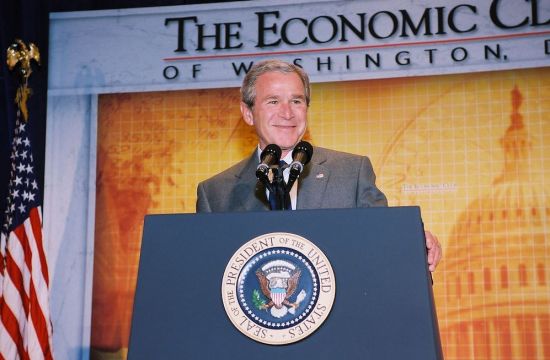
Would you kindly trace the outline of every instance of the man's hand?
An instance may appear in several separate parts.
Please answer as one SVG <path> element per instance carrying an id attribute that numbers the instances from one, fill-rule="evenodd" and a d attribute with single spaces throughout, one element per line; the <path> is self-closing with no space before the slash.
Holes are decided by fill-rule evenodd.
<path id="1" fill-rule="evenodd" d="M 426 247 L 428 251 L 427 258 L 429 269 L 432 273 L 436 268 L 442 256 L 442 251 L 441 246 L 436 236 L 429 231 L 425 231 Z"/>

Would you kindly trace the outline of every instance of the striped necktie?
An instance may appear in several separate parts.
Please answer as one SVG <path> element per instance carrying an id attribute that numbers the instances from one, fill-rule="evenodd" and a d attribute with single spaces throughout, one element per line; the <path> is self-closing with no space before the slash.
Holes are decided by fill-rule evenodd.
<path id="1" fill-rule="evenodd" d="M 270 191 L 269 194 L 269 199 L 270 209 L 273 210 L 277 209 L 277 205 L 276 197 L 274 192 Z M 292 210 L 292 206 L 290 196 L 290 194 L 286 192 L 284 197 L 285 199 L 285 205 L 283 209 L 284 210 Z M 279 169 L 282 169 L 288 165 L 285 161 L 281 160 L 279 164 Z M 284 191 L 284 187 L 280 189 L 278 190 L 283 191 Z M 282 185 L 286 185 L 284 182 L 284 180 Z"/>

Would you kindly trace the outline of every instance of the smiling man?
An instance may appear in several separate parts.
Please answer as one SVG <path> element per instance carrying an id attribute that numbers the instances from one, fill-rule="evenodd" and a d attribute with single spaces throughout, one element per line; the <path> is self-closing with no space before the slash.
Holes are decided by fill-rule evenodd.
<path id="1" fill-rule="evenodd" d="M 278 144 L 283 151 L 282 158 L 298 143 L 306 132 L 307 122 L 307 112 L 309 104 L 309 94 L 305 93 L 304 81 L 295 71 L 290 73 L 275 71 L 266 72 L 256 77 L 251 70 L 249 79 L 245 79 L 242 92 L 241 110 L 245 122 L 249 125 L 255 127 L 259 142 L 259 147 L 263 149 L 270 144 Z"/>
<path id="2" fill-rule="evenodd" d="M 250 157 L 217 175 L 199 184 L 197 190 L 197 212 L 260 211 L 270 209 L 266 188 L 256 177 L 256 169 L 259 163 L 262 150 L 269 144 L 277 144 L 282 150 L 281 158 L 288 163 L 292 163 L 292 150 L 305 134 L 307 126 L 307 114 L 310 101 L 310 85 L 308 76 L 300 67 L 278 60 L 267 60 L 255 64 L 246 75 L 241 88 L 241 101 L 240 108 L 245 122 L 255 128 L 258 139 L 258 147 L 254 149 Z M 387 206 L 387 199 L 375 184 L 375 176 L 370 160 L 365 156 L 350 154 L 314 146 L 313 155 L 290 192 L 292 209 L 346 208 Z M 441 248 L 437 239 L 430 232 L 426 232 L 426 246 L 428 250 L 428 262 L 430 270 L 434 271 L 441 257 Z"/>

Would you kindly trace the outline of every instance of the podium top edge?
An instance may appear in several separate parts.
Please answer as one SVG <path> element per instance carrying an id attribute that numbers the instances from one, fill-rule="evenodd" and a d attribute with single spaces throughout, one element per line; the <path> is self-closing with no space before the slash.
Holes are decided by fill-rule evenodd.
<path id="1" fill-rule="evenodd" d="M 358 211 L 406 211 L 411 211 L 413 208 L 421 214 L 421 208 L 417 205 L 408 205 L 406 206 L 373 207 L 349 208 L 306 209 L 300 209 L 292 210 L 292 212 L 335 212 Z M 279 212 L 288 213 L 288 211 L 267 211 L 261 210 L 259 211 L 243 211 L 221 212 L 183 213 L 155 213 L 145 214 L 145 218 L 174 215 L 181 216 L 207 216 L 225 214 L 244 214 L 281 213 Z"/>

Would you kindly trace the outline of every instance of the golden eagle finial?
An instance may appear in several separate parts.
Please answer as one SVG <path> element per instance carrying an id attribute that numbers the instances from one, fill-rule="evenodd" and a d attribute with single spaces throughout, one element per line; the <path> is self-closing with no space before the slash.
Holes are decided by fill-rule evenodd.
<path id="1" fill-rule="evenodd" d="M 17 90 L 15 101 L 25 120 L 28 120 L 28 109 L 26 104 L 31 91 L 28 87 L 28 79 L 32 72 L 31 60 L 35 62 L 40 65 L 40 55 L 38 47 L 30 42 L 28 47 L 22 40 L 16 39 L 14 44 L 10 45 L 7 50 L 7 64 L 10 71 L 16 69 L 20 84 Z"/>

